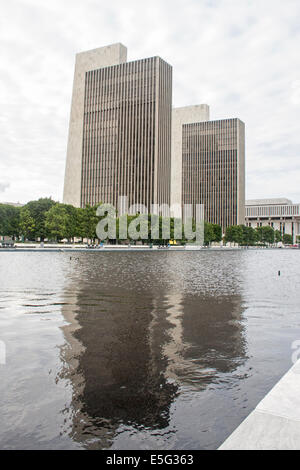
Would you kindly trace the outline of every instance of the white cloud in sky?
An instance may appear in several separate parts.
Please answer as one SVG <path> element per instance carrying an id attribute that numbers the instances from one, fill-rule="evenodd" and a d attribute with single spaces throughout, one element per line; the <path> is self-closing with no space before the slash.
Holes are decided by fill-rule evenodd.
<path id="1" fill-rule="evenodd" d="M 9 183 L 4 183 L 0 181 L 0 193 L 5 192 L 5 190 L 9 187 Z"/>
<path id="2" fill-rule="evenodd" d="M 0 199 L 24 202 L 42 196 L 51 196 L 56 199 L 62 198 L 64 172 L 75 53 L 121 41 L 128 49 L 128 60 L 158 55 L 173 65 L 173 101 L 175 106 L 204 103 L 211 106 L 211 119 L 238 117 L 246 123 L 247 198 L 286 196 L 300 203 L 300 134 L 299 130 L 300 92 L 300 0 L 171 0 L 124 0 L 52 0 L 48 3 L 37 0 L 11 0 L 2 4 L 0 19 L 1 58 L 0 65 L 0 181 L 7 181 L 10 185 Z"/>

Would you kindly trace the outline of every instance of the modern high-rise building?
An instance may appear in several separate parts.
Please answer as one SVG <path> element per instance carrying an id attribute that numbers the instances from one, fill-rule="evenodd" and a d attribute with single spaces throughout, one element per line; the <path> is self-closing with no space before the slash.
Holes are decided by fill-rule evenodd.
<path id="1" fill-rule="evenodd" d="M 127 49 L 120 44 L 113 45 L 77 54 L 75 70 L 64 191 L 64 202 L 78 207 L 101 202 L 110 203 L 117 207 L 120 196 L 127 196 L 129 205 L 136 204 L 144 204 L 150 210 L 152 204 L 170 204 L 171 166 L 171 117 L 172 95 L 172 67 L 159 57 L 154 57 L 126 63 Z"/>
<path id="2" fill-rule="evenodd" d="M 215 121 L 182 123 L 182 176 L 181 199 L 182 205 L 193 204 L 193 216 L 196 217 L 196 205 L 204 204 L 204 219 L 208 222 L 222 225 L 223 230 L 230 225 L 243 224 L 245 219 L 245 127 L 243 122 L 238 119 L 227 119 Z"/>
<path id="3" fill-rule="evenodd" d="M 183 124 L 193 123 L 198 122 L 209 121 L 209 106 L 205 104 L 200 104 L 202 105 L 186 106 L 187 107 L 174 108 L 172 112 L 172 154 L 171 177 L 171 203 L 173 208 L 172 211 L 174 216 L 178 217 L 182 217 L 182 165 L 183 135 Z"/>
<path id="4" fill-rule="evenodd" d="M 183 208 L 184 204 L 192 204 L 194 218 L 197 204 L 204 205 L 204 220 L 222 225 L 224 230 L 228 225 L 245 223 L 245 125 L 238 119 L 229 119 L 209 122 L 209 106 L 205 104 L 172 109 L 172 67 L 160 58 L 156 57 L 127 62 L 127 50 L 121 43 L 77 54 L 76 58 L 64 190 L 64 202 L 79 207 L 96 204 L 100 202 L 111 203 L 117 208 L 121 196 L 127 196 L 129 206 L 143 204 L 151 212 L 153 204 L 173 206 L 171 213 L 178 218 L 185 215 Z"/>

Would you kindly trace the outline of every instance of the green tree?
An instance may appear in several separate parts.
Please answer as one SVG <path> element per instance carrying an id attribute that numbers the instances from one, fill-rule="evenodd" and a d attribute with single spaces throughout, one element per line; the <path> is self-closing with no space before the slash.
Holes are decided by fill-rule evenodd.
<path id="1" fill-rule="evenodd" d="M 205 222 L 204 223 L 204 243 L 206 246 L 210 244 L 213 240 L 214 242 L 215 234 L 214 227 L 211 223 Z"/>
<path id="2" fill-rule="evenodd" d="M 270 226 L 265 226 L 264 228 L 263 226 L 264 240 L 265 242 L 269 244 L 274 244 L 275 238 L 275 234 L 274 229 Z"/>
<path id="3" fill-rule="evenodd" d="M 82 238 L 86 238 L 92 240 L 93 240 L 97 237 L 96 233 L 96 229 L 98 222 L 100 218 L 96 216 L 97 206 L 92 206 L 88 205 L 84 208 L 80 208 L 77 212 L 77 216 L 78 226 L 76 231 L 78 235 Z"/>
<path id="4" fill-rule="evenodd" d="M 35 238 L 36 227 L 34 218 L 31 215 L 29 209 L 25 206 L 21 209 L 20 216 L 20 232 L 26 239 L 30 239 L 30 240 Z"/>
<path id="5" fill-rule="evenodd" d="M 20 209 L 21 208 L 5 204 L 0 204 L 0 234 L 4 236 L 10 236 L 15 238 L 19 236 L 20 232 Z"/>
<path id="6" fill-rule="evenodd" d="M 220 225 L 216 224 L 211 224 L 213 229 L 213 237 L 212 241 L 215 242 L 221 242 L 222 238 L 222 227 Z"/>
<path id="7" fill-rule="evenodd" d="M 50 210 L 50 208 L 56 204 L 51 198 L 41 198 L 36 201 L 31 201 L 24 206 L 21 210 L 28 210 L 31 218 L 34 220 L 35 230 L 34 237 L 43 240 L 47 237 L 47 230 L 45 226 L 46 213 Z"/>
<path id="8" fill-rule="evenodd" d="M 244 235 L 242 226 L 228 226 L 226 229 L 225 235 L 224 240 L 225 238 L 225 242 L 233 242 L 238 244 L 242 244 L 244 240 Z"/>
<path id="9" fill-rule="evenodd" d="M 134 243 L 139 240 L 141 240 L 143 244 L 144 244 L 146 240 L 147 240 L 148 243 L 152 242 L 151 223 L 151 216 L 147 215 L 135 214 L 137 215 L 132 215 L 122 216 L 127 218 L 127 229 L 128 239 L 129 241 Z M 129 230 L 129 227 L 134 220 L 138 218 L 138 217 L 142 217 L 145 222 L 147 221 L 147 239 L 143 239 L 142 240 L 141 236 L 137 238 L 137 240 L 131 238 Z M 138 232 L 142 229 L 141 228 L 139 223 L 136 227 L 136 231 Z M 159 232 L 161 236 L 161 220 L 159 220 L 159 227 L 160 229 Z M 153 216 L 160 219 L 159 216 Z"/>
<path id="10" fill-rule="evenodd" d="M 292 235 L 286 234 L 284 234 L 283 237 L 283 243 L 286 245 L 292 245 L 293 243 L 293 239 Z"/>
<path id="11" fill-rule="evenodd" d="M 257 241 L 257 232 L 251 227 L 246 226 L 244 225 L 240 225 L 241 229 L 242 227 L 243 234 L 243 238 L 242 245 L 249 246 L 254 246 Z"/>
<path id="12" fill-rule="evenodd" d="M 263 232 L 262 227 L 256 227 L 255 230 L 257 234 L 257 241 L 261 243 L 263 243 Z"/>
<path id="13" fill-rule="evenodd" d="M 58 203 L 51 207 L 51 209 L 46 213 L 45 220 L 45 227 L 48 238 L 52 239 L 59 240 L 66 237 L 67 233 L 67 227 L 69 215 L 66 209 L 63 205 Z"/>
<path id="14" fill-rule="evenodd" d="M 65 235 L 64 235 L 68 240 L 73 241 L 76 236 L 80 237 L 79 216 L 79 212 L 78 208 L 75 208 L 74 206 L 66 204 L 59 204 L 61 208 L 62 208 L 66 211 L 67 217 L 65 231 Z"/>
<path id="15" fill-rule="evenodd" d="M 278 243 L 282 241 L 282 236 L 280 231 L 279 230 L 275 230 L 274 237 L 275 235 L 275 243 Z"/>
<path id="16" fill-rule="evenodd" d="M 142 216 L 147 222 L 147 238 L 144 239 L 140 237 L 138 239 L 143 243 L 166 244 L 172 239 L 175 239 L 175 222 L 177 222 L 175 218 L 164 217 L 154 214 L 146 214 Z M 122 224 L 124 224 L 124 220 L 127 227 L 128 240 L 135 243 L 137 240 L 130 239 L 129 229 L 128 231 L 130 225 L 136 218 L 141 216 L 139 213 L 135 215 L 122 215 Z M 116 224 L 117 230 L 117 241 L 120 237 L 120 228 L 121 218 L 117 218 Z M 152 230 L 152 224 L 154 228 L 154 226 L 158 223 L 158 237 L 154 239 L 155 234 Z M 169 233 L 165 234 L 163 230 L 164 224 L 169 227 Z M 137 225 L 136 229 L 138 233 L 141 226 Z M 182 234 L 180 239 L 177 238 L 177 241 L 182 241 Z M 182 232 L 183 235 L 183 229 Z"/>
<path id="17" fill-rule="evenodd" d="M 275 240 L 275 234 L 274 229 L 270 226 L 263 226 L 261 227 L 257 227 L 256 230 L 258 238 L 258 241 L 263 242 L 261 243 L 273 244 Z"/>

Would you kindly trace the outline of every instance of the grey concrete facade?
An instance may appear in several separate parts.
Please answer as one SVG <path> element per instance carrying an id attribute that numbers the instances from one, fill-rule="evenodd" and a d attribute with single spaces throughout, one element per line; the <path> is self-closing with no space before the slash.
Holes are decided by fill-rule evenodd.
<path id="1" fill-rule="evenodd" d="M 138 211 L 149 211 L 153 204 L 170 204 L 171 132 L 172 67 L 159 57 L 153 57 L 95 70 L 87 73 L 84 112 L 83 151 L 81 197 L 81 206 L 92 205 L 102 202 L 111 204 L 117 208 L 121 197 L 127 196 L 129 208 L 136 204 L 146 206 Z"/>
<path id="2" fill-rule="evenodd" d="M 65 179 L 64 202 L 79 207 L 84 207 L 88 204 L 109 203 L 118 208 L 120 196 L 127 197 L 129 206 L 143 204 L 150 212 L 151 205 L 170 205 L 171 167 L 171 121 L 172 99 L 172 67 L 159 57 L 154 57 L 130 62 L 126 62 L 126 49 L 121 43 L 76 55 L 76 62 Z"/>
<path id="3" fill-rule="evenodd" d="M 293 204 L 291 200 L 284 198 L 278 198 L 274 199 L 248 200 L 246 203 L 245 224 L 254 228 L 265 226 L 270 226 L 276 230 L 280 231 L 282 235 L 287 234 L 293 236 L 293 243 L 296 243 L 298 237 L 300 237 L 300 204 Z"/>
<path id="4" fill-rule="evenodd" d="M 71 111 L 70 116 L 69 133 L 65 174 L 64 191 L 63 199 L 64 203 L 80 207 L 81 189 L 82 159 L 83 133 L 84 107 L 85 85 L 85 77 L 87 72 L 93 70 L 126 62 L 127 58 L 127 48 L 118 42 L 117 44 L 107 46 L 76 54 Z"/>
<path id="5" fill-rule="evenodd" d="M 210 117 L 210 112 L 208 104 L 201 104 L 197 105 L 175 108 L 173 109 L 172 114 L 172 152 L 171 175 L 171 204 L 174 208 L 172 211 L 174 216 L 181 217 L 182 213 L 181 207 L 182 203 L 182 145 L 183 125 L 198 122 L 209 121 Z"/>

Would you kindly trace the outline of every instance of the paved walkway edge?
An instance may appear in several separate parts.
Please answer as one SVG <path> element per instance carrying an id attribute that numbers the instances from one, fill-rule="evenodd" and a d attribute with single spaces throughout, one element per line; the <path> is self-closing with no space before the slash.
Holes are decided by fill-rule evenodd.
<path id="1" fill-rule="evenodd" d="M 282 378 L 258 405 L 255 409 L 227 439 L 218 450 L 300 450 L 300 359 L 295 364 Z"/>

